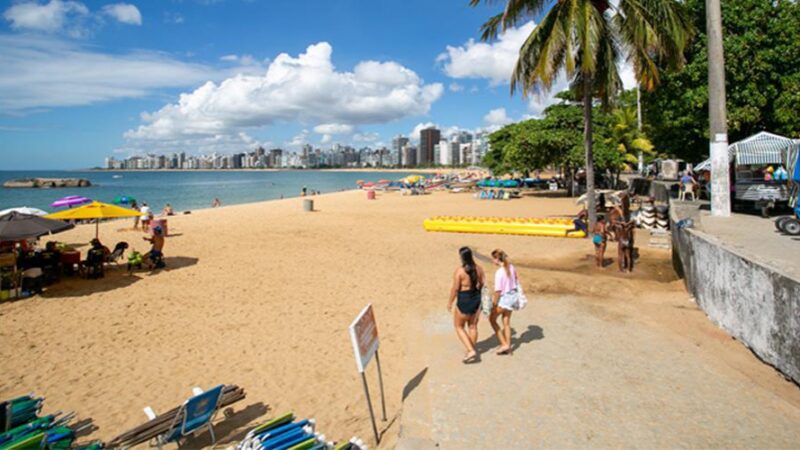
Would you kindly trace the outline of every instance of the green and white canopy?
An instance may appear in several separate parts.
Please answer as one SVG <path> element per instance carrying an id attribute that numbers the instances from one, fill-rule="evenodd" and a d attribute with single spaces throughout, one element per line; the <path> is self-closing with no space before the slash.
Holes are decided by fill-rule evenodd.
<path id="1" fill-rule="evenodd" d="M 761 132 L 728 146 L 729 157 L 731 162 L 735 162 L 736 166 L 747 165 L 760 165 L 781 164 L 786 165 L 791 160 L 789 153 L 797 147 L 798 141 L 767 132 Z M 711 160 L 709 159 L 697 165 L 694 169 L 696 171 L 707 171 L 711 169 Z"/>

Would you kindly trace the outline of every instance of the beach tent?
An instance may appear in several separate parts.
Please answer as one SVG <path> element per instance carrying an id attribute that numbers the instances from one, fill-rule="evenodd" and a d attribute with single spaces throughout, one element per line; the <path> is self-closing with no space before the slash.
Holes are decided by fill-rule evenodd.
<path id="1" fill-rule="evenodd" d="M 74 226 L 63 221 L 50 219 L 28 214 L 24 214 L 14 211 L 10 213 L 0 216 L 0 241 L 18 241 L 31 238 L 37 238 L 44 235 L 64 231 L 73 228 Z"/>
<path id="2" fill-rule="evenodd" d="M 728 146 L 729 162 L 735 162 L 737 166 L 745 165 L 757 165 L 786 164 L 789 159 L 788 152 L 797 147 L 798 141 L 768 132 L 761 132 Z M 694 169 L 696 171 L 711 171 L 711 160 L 710 158 L 697 165 Z"/>
<path id="3" fill-rule="evenodd" d="M 66 220 L 89 220 L 94 219 L 96 222 L 96 238 L 99 233 L 99 220 L 103 219 L 133 217 L 141 216 L 141 212 L 134 210 L 100 202 L 95 201 L 91 203 L 74 209 L 66 210 L 48 215 L 46 218 Z"/>
<path id="4" fill-rule="evenodd" d="M 47 212 L 40 209 L 24 206 L 26 207 L 19 207 L 11 208 L 1 211 L 0 212 L 0 217 L 11 212 L 17 212 L 22 214 L 26 214 L 38 216 L 44 216 L 48 214 Z"/>

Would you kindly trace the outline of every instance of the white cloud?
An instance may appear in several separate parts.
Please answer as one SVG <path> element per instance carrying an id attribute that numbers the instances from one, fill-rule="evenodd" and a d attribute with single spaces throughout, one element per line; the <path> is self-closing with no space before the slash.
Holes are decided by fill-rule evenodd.
<path id="1" fill-rule="evenodd" d="M 501 108 L 491 109 L 483 118 L 484 122 L 489 126 L 502 126 L 507 124 L 513 121 L 507 114 L 505 108 Z"/>
<path id="2" fill-rule="evenodd" d="M 352 138 L 354 142 L 377 142 L 380 138 L 380 134 L 375 132 L 365 132 L 361 133 L 355 133 Z"/>
<path id="3" fill-rule="evenodd" d="M 225 55 L 221 57 L 220 58 L 221 61 L 231 62 L 235 62 L 239 60 L 239 59 L 238 55 L 232 54 L 228 55 Z"/>
<path id="4" fill-rule="evenodd" d="M 497 41 L 492 43 L 478 42 L 472 39 L 460 46 L 447 46 L 446 51 L 437 57 L 437 61 L 443 63 L 444 72 L 449 76 L 457 79 L 470 78 L 489 79 L 492 85 L 497 85 L 508 82 L 510 78 L 518 57 L 519 50 L 525 40 L 535 27 L 535 23 L 531 21 L 517 28 L 511 28 L 500 34 Z"/>
<path id="5" fill-rule="evenodd" d="M 320 134 L 326 134 L 330 135 L 337 134 L 348 134 L 352 133 L 354 129 L 352 125 L 331 123 L 329 124 L 321 124 L 314 127 L 314 132 Z"/>
<path id="6" fill-rule="evenodd" d="M 177 24 L 181 24 L 185 22 L 185 18 L 179 13 L 169 12 L 165 12 L 164 15 L 164 21 L 167 23 Z"/>
<path id="7" fill-rule="evenodd" d="M 306 52 L 295 57 L 282 53 L 270 64 L 265 74 L 257 76 L 237 75 L 219 83 L 207 82 L 192 92 L 181 94 L 177 102 L 165 106 L 156 112 L 142 114 L 144 124 L 124 134 L 130 145 L 142 145 L 147 142 L 171 142 L 178 144 L 184 140 L 231 134 L 249 128 L 263 127 L 278 122 L 291 122 L 331 124 L 348 124 L 352 133 L 352 125 L 387 122 L 405 117 L 426 114 L 433 103 L 442 95 L 443 87 L 440 83 L 426 84 L 412 71 L 394 62 L 361 61 L 351 72 L 337 71 L 331 61 L 332 47 L 326 41 L 308 47 Z"/>
<path id="8" fill-rule="evenodd" d="M 460 92 L 464 90 L 464 86 L 458 83 L 454 82 L 453 82 L 449 84 L 448 89 L 452 92 Z"/>
<path id="9" fill-rule="evenodd" d="M 332 136 L 329 134 L 325 134 L 321 137 L 320 142 L 322 144 L 330 143 L 332 140 Z"/>
<path id="10" fill-rule="evenodd" d="M 40 4 L 35 1 L 27 1 L 14 4 L 4 12 L 4 18 L 9 22 L 12 29 L 19 30 L 31 30 L 52 33 L 64 31 L 73 36 L 78 37 L 86 32 L 80 24 L 71 22 L 81 22 L 89 13 L 88 8 L 80 2 L 70 1 L 52 0 L 46 4 Z"/>
<path id="11" fill-rule="evenodd" d="M 74 43 L 43 37 L 0 35 L 0 112 L 21 112 L 44 108 L 83 105 L 122 98 L 142 97 L 162 88 L 187 86 L 220 76 L 217 72 L 204 66 L 182 62 L 156 52 L 137 52 L 125 54 L 109 54 L 95 52 L 88 48 Z"/>
<path id="12" fill-rule="evenodd" d="M 120 3 L 115 4 L 111 4 L 104 6 L 102 10 L 105 14 L 110 16 L 122 23 L 132 25 L 142 25 L 142 17 L 140 12 L 136 6 L 132 4 Z"/>
<path id="13" fill-rule="evenodd" d="M 296 135 L 289 141 L 285 143 L 286 146 L 293 149 L 296 149 L 307 143 L 308 141 L 309 130 L 304 129 Z"/>

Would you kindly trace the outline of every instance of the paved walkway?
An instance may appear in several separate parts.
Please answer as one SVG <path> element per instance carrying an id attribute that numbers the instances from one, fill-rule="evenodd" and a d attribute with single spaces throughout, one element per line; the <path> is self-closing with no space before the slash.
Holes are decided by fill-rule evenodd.
<path id="1" fill-rule="evenodd" d="M 480 320 L 482 362 L 463 366 L 459 358 L 464 353 L 453 332 L 450 317 L 443 313 L 426 318 L 420 325 L 420 342 L 409 366 L 398 449 L 575 448 L 800 448 L 800 390 L 714 327 L 696 307 L 684 298 L 660 302 L 603 300 L 568 296 L 545 296 L 514 316 L 516 350 L 513 356 L 496 356 L 487 320 Z"/>
<path id="2" fill-rule="evenodd" d="M 753 214 L 734 213 L 728 218 L 712 217 L 708 208 L 708 202 L 678 202 L 673 200 L 673 205 L 678 205 L 682 208 L 686 208 L 684 214 L 690 211 L 695 217 L 701 219 L 696 224 L 696 228 L 717 239 L 749 258 L 779 271 L 794 279 L 800 280 L 800 238 L 786 235 L 778 231 L 775 226 L 775 220 L 778 216 L 766 218 Z"/>

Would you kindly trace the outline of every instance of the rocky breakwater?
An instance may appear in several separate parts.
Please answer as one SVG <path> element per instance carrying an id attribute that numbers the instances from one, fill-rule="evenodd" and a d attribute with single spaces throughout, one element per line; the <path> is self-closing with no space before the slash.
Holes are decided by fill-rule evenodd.
<path id="1" fill-rule="evenodd" d="M 3 187 L 8 188 L 64 188 L 85 187 L 89 187 L 92 185 L 90 181 L 86 179 L 70 178 L 32 178 L 30 179 L 23 179 L 9 180 L 3 183 Z"/>

